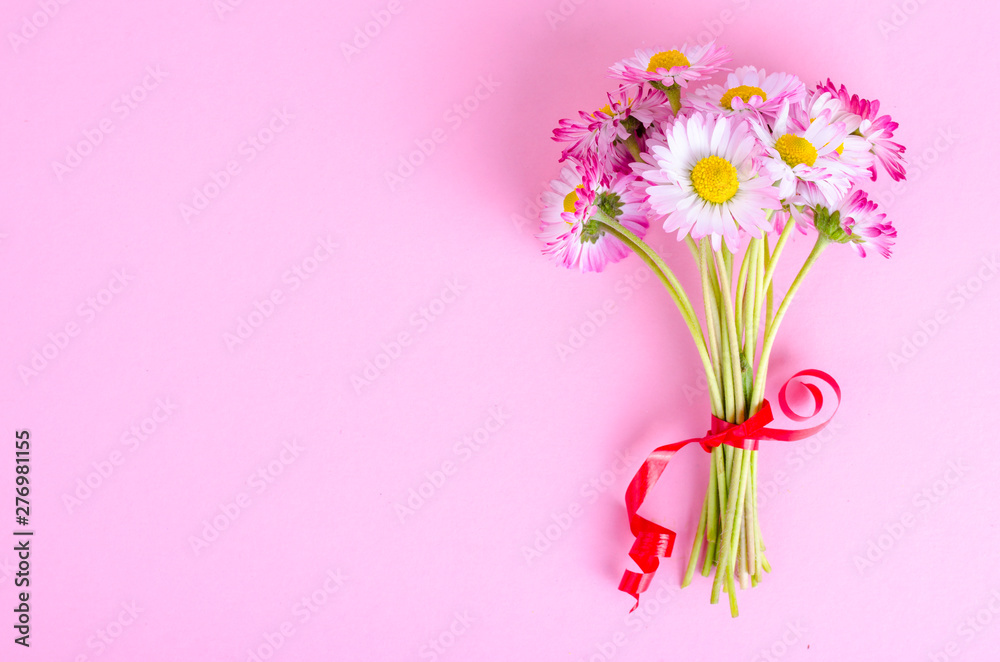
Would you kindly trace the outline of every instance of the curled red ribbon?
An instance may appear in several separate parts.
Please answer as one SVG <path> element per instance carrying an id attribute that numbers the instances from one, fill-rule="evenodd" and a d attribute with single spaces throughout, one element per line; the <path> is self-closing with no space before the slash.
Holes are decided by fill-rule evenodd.
<path id="1" fill-rule="evenodd" d="M 737 426 L 712 416 L 711 430 L 703 437 L 690 439 L 658 447 L 646 459 L 628 486 L 625 499 L 630 528 L 635 540 L 629 554 L 642 572 L 625 571 L 618 589 L 635 598 L 636 602 L 629 613 L 639 606 L 639 594 L 648 588 L 659 565 L 659 557 L 667 557 L 671 555 L 676 536 L 675 532 L 638 515 L 638 510 L 676 452 L 688 444 L 699 443 L 706 452 L 723 444 L 746 450 L 757 450 L 759 440 L 795 441 L 808 437 L 820 431 L 829 423 L 840 404 L 841 392 L 838 383 L 827 373 L 817 370 L 803 370 L 791 377 L 779 391 L 779 404 L 782 414 L 791 422 L 808 424 L 803 427 L 767 427 L 776 419 L 769 403 L 766 399 L 758 412 Z M 792 383 L 801 384 L 810 392 L 814 401 L 814 410 L 808 415 L 801 415 L 794 412 L 788 404 L 786 391 Z M 832 410 L 827 416 L 820 418 L 824 405 L 823 390 L 815 383 L 806 382 L 805 378 L 812 378 L 829 388 L 834 396 Z"/>

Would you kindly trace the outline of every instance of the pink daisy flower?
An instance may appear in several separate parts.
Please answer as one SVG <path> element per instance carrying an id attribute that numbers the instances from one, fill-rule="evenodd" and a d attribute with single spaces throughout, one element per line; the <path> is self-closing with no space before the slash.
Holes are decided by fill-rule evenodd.
<path id="1" fill-rule="evenodd" d="M 824 199 L 811 196 L 813 207 L 806 213 L 814 227 L 832 241 L 840 243 L 849 243 L 861 257 L 865 257 L 869 249 L 874 250 L 886 258 L 891 257 L 891 248 L 895 242 L 896 231 L 891 222 L 886 221 L 886 214 L 877 211 L 878 206 L 862 189 L 852 188 L 849 192 L 834 204 L 828 205 Z"/>
<path id="2" fill-rule="evenodd" d="M 837 149 L 839 160 L 853 171 L 852 179 L 855 184 L 871 178 L 871 169 L 876 162 L 871 143 L 866 138 L 854 132 L 859 124 L 857 117 L 844 112 L 844 106 L 838 99 L 825 92 L 815 92 L 801 107 L 802 122 L 811 122 L 825 113 L 830 114 L 832 120 L 843 122 L 848 134 Z"/>
<path id="3" fill-rule="evenodd" d="M 691 105 L 699 110 L 727 114 L 749 112 L 754 112 L 768 119 L 774 119 L 786 102 L 793 104 L 802 101 L 806 95 L 805 85 L 796 77 L 787 73 L 775 72 L 768 75 L 763 69 L 748 66 L 738 68 L 735 72 L 729 74 L 724 85 L 708 85 L 696 91 L 690 98 Z"/>
<path id="4" fill-rule="evenodd" d="M 905 146 L 890 140 L 898 126 L 889 115 L 879 115 L 880 101 L 863 99 L 856 95 L 850 95 L 843 84 L 838 88 L 828 79 L 825 85 L 819 85 L 809 105 L 823 105 L 836 109 L 834 114 L 837 121 L 843 121 L 848 128 L 848 132 L 864 138 L 870 146 L 870 150 L 879 164 L 891 178 L 897 181 L 905 179 Z M 877 173 L 874 164 L 870 166 L 871 180 L 877 179 Z"/>
<path id="5" fill-rule="evenodd" d="M 646 195 L 635 185 L 636 177 L 630 174 L 620 175 L 607 187 L 598 183 L 599 174 L 592 168 L 569 162 L 562 170 L 559 178 L 551 182 L 549 191 L 543 193 L 544 208 L 541 213 L 541 228 L 538 237 L 544 244 L 542 251 L 563 266 L 585 272 L 600 272 L 610 263 L 617 262 L 628 256 L 631 251 L 621 240 L 606 231 L 594 217 L 597 208 L 642 238 L 649 228 L 645 209 Z"/>
<path id="6" fill-rule="evenodd" d="M 685 44 L 681 48 L 658 52 L 650 49 L 637 49 L 634 57 L 625 59 L 610 67 L 610 75 L 632 85 L 648 83 L 665 88 L 673 86 L 685 87 L 691 82 L 706 78 L 721 70 L 722 65 L 731 60 L 730 52 L 710 42 L 703 46 L 689 46 Z"/>
<path id="7" fill-rule="evenodd" d="M 748 124 L 742 118 L 696 113 L 688 117 L 678 118 L 666 133 L 666 143 L 650 139 L 644 159 L 648 163 L 633 166 L 648 184 L 646 190 L 652 211 L 662 217 L 665 231 L 678 231 L 678 240 L 690 234 L 694 238 L 711 237 L 713 248 L 719 251 L 723 238 L 731 251 L 739 250 L 742 229 L 755 238 L 772 229 L 766 211 L 782 209 L 774 179 L 760 168 L 761 147 Z"/>
<path id="8" fill-rule="evenodd" d="M 579 112 L 580 120 L 563 119 L 553 133 L 553 140 L 573 143 L 563 151 L 562 160 L 572 159 L 580 163 L 593 163 L 603 170 L 603 181 L 609 182 L 615 172 L 628 172 L 628 165 L 632 159 L 628 150 L 622 143 L 633 134 L 641 134 L 656 122 L 668 119 L 672 114 L 666 95 L 662 91 L 641 87 L 630 96 L 629 91 L 623 86 L 615 93 L 608 93 L 609 103 L 594 113 Z"/>

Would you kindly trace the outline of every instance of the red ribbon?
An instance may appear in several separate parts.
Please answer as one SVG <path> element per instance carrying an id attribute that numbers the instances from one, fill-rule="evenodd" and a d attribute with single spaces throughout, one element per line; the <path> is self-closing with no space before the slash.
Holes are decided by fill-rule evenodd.
<path id="1" fill-rule="evenodd" d="M 765 400 L 758 412 L 737 426 L 712 416 L 710 431 L 703 437 L 689 439 L 657 448 L 647 458 L 630 483 L 626 493 L 626 505 L 630 528 L 636 539 L 629 554 L 641 570 L 641 574 L 626 569 L 618 589 L 635 598 L 636 603 L 630 612 L 639 606 L 639 594 L 648 588 L 659 565 L 659 557 L 667 557 L 671 555 L 676 536 L 675 532 L 638 515 L 638 510 L 676 452 L 688 444 L 699 443 L 706 452 L 723 444 L 746 450 L 757 450 L 759 440 L 795 441 L 808 437 L 820 431 L 829 423 L 840 404 L 841 394 L 840 387 L 830 375 L 818 370 L 804 370 L 792 376 L 779 391 L 779 404 L 782 414 L 792 422 L 810 424 L 805 427 L 768 427 L 775 419 L 769 402 Z M 799 415 L 790 408 L 786 396 L 786 390 L 792 383 L 799 383 L 810 392 L 814 401 L 814 410 L 808 415 Z M 823 390 L 816 384 L 805 381 L 805 378 L 813 378 L 828 387 L 834 395 L 834 404 L 829 415 L 819 419 L 824 403 Z"/>

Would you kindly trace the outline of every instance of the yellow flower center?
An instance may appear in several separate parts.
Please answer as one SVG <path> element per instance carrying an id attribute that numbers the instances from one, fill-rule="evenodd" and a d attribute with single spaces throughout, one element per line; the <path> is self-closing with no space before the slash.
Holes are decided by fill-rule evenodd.
<path id="1" fill-rule="evenodd" d="M 579 198 L 578 191 L 582 190 L 583 186 L 578 186 L 565 196 L 563 206 L 564 212 L 573 213 L 575 212 L 575 204 Z"/>
<path id="2" fill-rule="evenodd" d="M 740 188 L 736 168 L 727 160 L 715 155 L 700 159 L 691 171 L 691 179 L 693 187 L 700 197 L 709 202 L 719 204 L 726 202 L 734 196 Z"/>
<path id="3" fill-rule="evenodd" d="M 677 49 L 657 53 L 651 58 L 646 72 L 654 72 L 660 68 L 668 70 L 676 66 L 681 66 L 690 67 L 690 62 L 686 56 Z"/>
<path id="4" fill-rule="evenodd" d="M 720 103 L 726 110 L 733 110 L 732 105 L 732 100 L 738 96 L 744 103 L 748 103 L 753 96 L 758 96 L 765 102 L 767 98 L 766 94 L 761 88 L 754 86 L 741 85 L 736 87 L 728 89 L 721 98 Z"/>
<path id="5" fill-rule="evenodd" d="M 612 115 L 613 113 L 609 104 L 605 104 L 599 111 L 605 113 L 603 114 Z"/>
<path id="6" fill-rule="evenodd" d="M 775 148 L 786 164 L 793 168 L 800 164 L 804 164 L 810 167 L 814 165 L 818 155 L 816 148 L 807 140 L 801 137 L 790 134 L 784 134 L 776 141 Z"/>

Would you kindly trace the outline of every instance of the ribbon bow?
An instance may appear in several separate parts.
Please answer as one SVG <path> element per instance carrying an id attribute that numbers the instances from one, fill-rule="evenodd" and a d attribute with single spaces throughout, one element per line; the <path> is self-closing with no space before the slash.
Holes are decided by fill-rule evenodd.
<path id="1" fill-rule="evenodd" d="M 792 376 L 779 390 L 779 405 L 782 413 L 789 421 L 809 424 L 805 427 L 769 427 L 775 420 L 771 405 L 765 400 L 758 412 L 738 426 L 713 416 L 710 430 L 704 437 L 688 439 L 656 448 L 644 462 L 628 486 L 625 499 L 630 528 L 635 540 L 629 554 L 642 572 L 625 570 L 618 589 L 635 598 L 636 602 L 631 611 L 638 607 L 640 594 L 648 588 L 659 565 L 659 557 L 670 557 L 676 537 L 676 532 L 637 515 L 638 510 L 676 452 L 688 444 L 699 443 L 706 452 L 724 444 L 747 450 L 757 450 L 759 440 L 794 441 L 814 435 L 829 423 L 840 404 L 841 392 L 838 383 L 827 373 L 817 370 L 803 370 Z M 812 394 L 815 409 L 808 415 L 800 415 L 791 410 L 786 397 L 786 390 L 792 383 L 799 383 Z M 818 418 L 823 409 L 824 397 L 819 385 L 805 381 L 805 378 L 813 378 L 829 388 L 834 396 L 834 404 L 829 415 L 822 419 Z"/>

